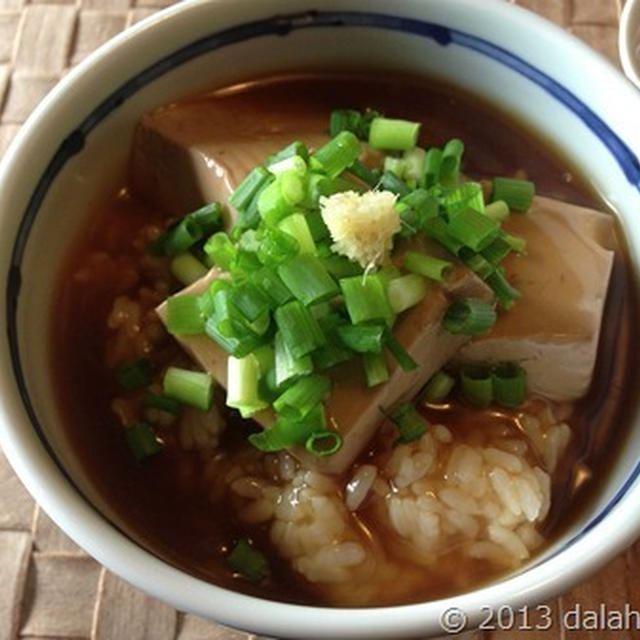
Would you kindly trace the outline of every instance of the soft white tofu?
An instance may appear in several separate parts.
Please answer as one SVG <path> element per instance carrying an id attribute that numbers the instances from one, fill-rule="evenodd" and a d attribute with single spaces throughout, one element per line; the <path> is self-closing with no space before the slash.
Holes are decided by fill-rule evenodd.
<path id="1" fill-rule="evenodd" d="M 501 313 L 492 330 L 466 344 L 457 355 L 457 362 L 476 363 L 512 361 L 520 363 L 526 370 L 529 391 L 555 400 L 572 400 L 582 397 L 589 388 L 596 359 L 600 332 L 615 248 L 614 223 L 612 216 L 590 209 L 543 197 L 536 197 L 532 207 L 526 215 L 513 214 L 504 225 L 505 230 L 527 239 L 526 256 L 508 256 L 505 265 L 509 279 L 523 294 L 510 311 Z"/>

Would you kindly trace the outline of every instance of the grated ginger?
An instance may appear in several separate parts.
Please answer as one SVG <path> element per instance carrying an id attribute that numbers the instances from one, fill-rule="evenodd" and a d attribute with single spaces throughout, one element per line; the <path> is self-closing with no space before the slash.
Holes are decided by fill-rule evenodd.
<path id="1" fill-rule="evenodd" d="M 392 247 L 392 238 L 400 229 L 400 219 L 395 207 L 396 195 L 388 191 L 369 191 L 361 194 L 354 191 L 348 191 L 320 198 L 321 214 L 334 242 L 332 250 L 357 262 L 364 268 L 371 268 L 386 262 Z"/>

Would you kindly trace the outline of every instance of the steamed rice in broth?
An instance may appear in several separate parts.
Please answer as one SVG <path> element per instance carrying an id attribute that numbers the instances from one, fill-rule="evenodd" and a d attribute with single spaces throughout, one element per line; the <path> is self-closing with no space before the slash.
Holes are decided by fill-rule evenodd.
<path id="1" fill-rule="evenodd" d="M 499 114 L 449 88 L 408 78 L 385 82 L 358 76 L 294 76 L 243 84 L 162 108 L 141 118 L 133 143 L 130 183 L 102 205 L 72 253 L 60 281 L 53 345 L 61 405 L 70 437 L 105 511 L 131 537 L 178 567 L 221 585 L 269 598 L 316 604 L 360 606 L 414 602 L 464 591 L 526 565 L 561 529 L 605 469 L 610 430 L 626 428 L 632 385 L 629 361 L 636 302 L 617 225 L 563 159 Z"/>

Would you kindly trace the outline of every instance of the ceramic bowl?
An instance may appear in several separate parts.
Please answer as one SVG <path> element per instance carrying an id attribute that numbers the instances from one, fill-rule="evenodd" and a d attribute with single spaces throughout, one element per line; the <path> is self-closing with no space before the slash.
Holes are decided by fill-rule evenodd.
<path id="1" fill-rule="evenodd" d="M 3 449 L 24 484 L 57 524 L 96 559 L 134 585 L 176 607 L 234 627 L 278 637 L 349 638 L 396 638 L 442 634 L 441 623 L 449 619 L 471 626 L 487 616 L 484 607 L 517 606 L 541 602 L 583 579 L 634 540 L 640 530 L 640 463 L 640 424 L 636 424 L 597 496 L 563 535 L 527 566 L 495 583 L 449 599 L 393 608 L 325 609 L 266 601 L 221 589 L 169 566 L 127 538 L 82 473 L 61 428 L 50 379 L 49 318 L 54 309 L 53 286 L 59 265 L 96 199 L 122 181 L 134 126 L 141 113 L 178 97 L 248 77 L 291 69 L 361 67 L 377 73 L 412 72 L 442 78 L 499 105 L 550 141 L 575 164 L 619 214 L 628 239 L 634 270 L 640 248 L 640 163 L 640 132 L 636 117 L 640 110 L 640 97 L 611 65 L 577 40 L 537 16 L 504 2 L 468 0 L 285 0 L 197 0 L 180 3 L 115 38 L 70 73 L 36 109 L 5 156 L 0 169 L 0 272 L 2 281 L 0 363 L 0 435 Z"/>

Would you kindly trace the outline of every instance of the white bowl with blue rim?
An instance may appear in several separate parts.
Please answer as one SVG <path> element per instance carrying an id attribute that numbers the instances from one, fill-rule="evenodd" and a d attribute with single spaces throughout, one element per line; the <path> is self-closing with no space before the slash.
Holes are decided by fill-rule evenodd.
<path id="1" fill-rule="evenodd" d="M 640 425 L 636 425 L 594 501 L 586 506 L 581 516 L 531 564 L 497 582 L 453 598 L 393 608 L 325 609 L 266 601 L 218 588 L 171 567 L 120 533 L 113 515 L 91 490 L 64 437 L 50 382 L 49 316 L 56 302 L 52 298 L 59 265 L 96 199 L 123 181 L 133 128 L 141 113 L 182 96 L 245 77 L 292 69 L 362 67 L 385 73 L 396 70 L 437 76 L 500 105 L 552 143 L 580 169 L 620 215 L 636 272 L 640 247 L 640 225 L 635 223 L 640 207 L 640 129 L 633 114 L 640 113 L 640 97 L 612 66 L 584 45 L 537 16 L 504 2 L 468 0 L 302 0 L 197 0 L 181 3 L 115 38 L 69 74 L 37 108 L 5 156 L 0 169 L 0 252 L 2 341 L 0 345 L 0 435 L 2 447 L 23 483 L 57 524 L 96 559 L 133 584 L 176 607 L 234 627 L 278 637 L 351 638 L 399 638 L 442 633 L 441 621 L 462 627 L 477 624 L 490 608 L 539 603 L 579 582 L 632 542 L 640 531 L 640 460 Z"/>

